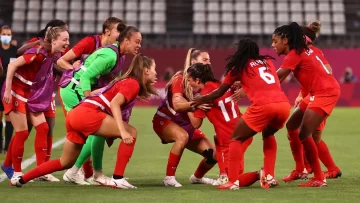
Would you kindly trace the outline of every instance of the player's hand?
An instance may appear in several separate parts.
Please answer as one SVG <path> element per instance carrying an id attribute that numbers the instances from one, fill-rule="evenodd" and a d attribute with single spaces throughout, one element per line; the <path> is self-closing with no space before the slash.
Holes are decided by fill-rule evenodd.
<path id="1" fill-rule="evenodd" d="M 195 107 L 195 108 L 200 105 L 205 103 L 203 100 L 203 95 L 202 97 L 199 93 L 198 95 L 195 95 L 191 104 L 191 106 Z"/>
<path id="2" fill-rule="evenodd" d="M 150 99 L 142 96 L 139 96 L 136 98 L 142 102 L 146 103 L 150 101 Z"/>
<path id="3" fill-rule="evenodd" d="M 234 91 L 235 91 L 241 88 L 241 82 L 240 81 L 236 81 L 236 83 L 235 81 L 231 87 L 231 90 Z"/>
<path id="4" fill-rule="evenodd" d="M 134 138 L 126 131 L 122 132 L 121 133 L 121 137 L 125 144 L 129 145 L 133 143 Z"/>
<path id="5" fill-rule="evenodd" d="M 72 65 L 74 69 L 75 68 L 79 67 L 81 63 L 80 60 L 75 61 Z"/>
<path id="6" fill-rule="evenodd" d="M 296 107 L 300 104 L 303 99 L 303 97 L 302 96 L 298 96 L 295 100 L 294 107 Z"/>
<path id="7" fill-rule="evenodd" d="M 206 111 L 210 110 L 212 105 L 210 104 L 202 104 L 197 106 L 195 107 L 202 110 L 205 111 Z"/>
<path id="8" fill-rule="evenodd" d="M 3 99 L 5 103 L 10 104 L 12 100 L 11 91 L 12 90 L 9 90 L 5 89 Z"/>
<path id="9" fill-rule="evenodd" d="M 238 101 L 243 98 L 247 96 L 246 95 L 243 89 L 242 88 L 237 90 L 236 90 L 231 97 L 232 100 L 234 101 Z"/>

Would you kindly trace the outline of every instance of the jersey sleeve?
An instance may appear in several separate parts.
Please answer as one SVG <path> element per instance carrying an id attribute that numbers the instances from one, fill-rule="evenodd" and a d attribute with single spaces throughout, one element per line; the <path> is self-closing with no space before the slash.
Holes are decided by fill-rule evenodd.
<path id="1" fill-rule="evenodd" d="M 27 44 L 40 40 L 36 37 L 33 38 L 26 42 L 26 44 Z"/>
<path id="2" fill-rule="evenodd" d="M 22 55 L 26 63 L 27 64 L 28 64 L 32 63 L 31 59 L 35 56 L 38 56 L 35 54 L 26 54 Z"/>
<path id="3" fill-rule="evenodd" d="M 177 78 L 174 78 L 174 80 L 171 86 L 171 91 L 173 94 L 178 93 L 183 93 L 184 91 L 183 87 L 182 86 L 182 79 L 184 79 L 180 76 L 174 76 Z"/>
<path id="4" fill-rule="evenodd" d="M 96 52 L 92 54 L 97 54 L 97 56 L 95 60 L 89 65 L 91 66 L 85 67 L 88 69 L 81 75 L 80 80 L 80 85 L 83 91 L 90 90 L 91 90 L 91 79 L 94 79 L 111 71 L 116 62 L 116 54 L 114 51 L 108 52 L 107 53 L 106 49 L 97 50 L 100 52 Z"/>
<path id="5" fill-rule="evenodd" d="M 135 99 L 137 96 L 140 90 L 140 86 L 138 82 L 134 79 L 130 78 L 128 78 L 122 81 L 118 82 L 118 84 L 117 84 L 119 88 L 118 93 L 121 93 L 125 98 L 127 103 Z"/>
<path id="6" fill-rule="evenodd" d="M 225 76 L 223 80 L 223 83 L 227 85 L 232 85 L 235 81 L 239 80 L 236 78 L 238 77 L 232 76 L 232 73 L 231 75 L 232 71 L 229 71 Z"/>
<path id="7" fill-rule="evenodd" d="M 194 117 L 202 119 L 206 117 L 206 115 L 205 111 L 200 109 L 196 109 L 194 113 Z"/>
<path id="8" fill-rule="evenodd" d="M 75 45 L 72 49 L 72 50 L 75 54 L 77 58 L 81 56 L 83 54 L 90 54 L 94 51 L 95 47 L 95 40 L 93 36 L 87 36 L 81 40 L 76 44 Z"/>
<path id="9" fill-rule="evenodd" d="M 300 63 L 301 61 L 301 56 L 294 51 L 290 51 L 290 52 L 284 59 L 284 60 L 281 65 L 280 68 L 284 68 L 292 70 L 295 70 Z"/>

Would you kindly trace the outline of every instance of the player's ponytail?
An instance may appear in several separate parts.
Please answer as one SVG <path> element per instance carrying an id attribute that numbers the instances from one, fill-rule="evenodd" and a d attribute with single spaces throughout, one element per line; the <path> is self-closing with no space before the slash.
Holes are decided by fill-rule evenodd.
<path id="1" fill-rule="evenodd" d="M 226 71 L 225 70 L 225 75 L 228 73 L 232 70 L 233 70 L 232 74 L 237 75 L 246 70 L 247 65 L 249 60 L 251 59 L 256 60 L 260 60 L 264 61 L 267 59 L 274 59 L 274 58 L 268 55 L 260 55 L 258 45 L 252 39 L 248 38 L 244 38 L 239 41 L 236 45 L 238 46 L 236 52 L 232 55 L 228 56 L 226 59 L 227 63 L 225 67 Z"/>
<path id="2" fill-rule="evenodd" d="M 289 50 L 295 49 L 295 51 L 299 54 L 305 50 L 308 50 L 308 48 L 306 44 L 306 41 L 305 36 L 301 28 L 296 22 L 293 22 L 288 25 L 284 25 L 277 28 L 275 30 L 273 34 L 278 36 L 282 38 L 287 38 L 288 40 Z"/>
<path id="3" fill-rule="evenodd" d="M 214 76 L 211 65 L 209 64 L 196 63 L 192 65 L 187 69 L 187 75 L 193 78 L 194 79 L 199 78 L 200 82 L 204 84 L 207 82 L 218 82 L 218 81 Z"/>

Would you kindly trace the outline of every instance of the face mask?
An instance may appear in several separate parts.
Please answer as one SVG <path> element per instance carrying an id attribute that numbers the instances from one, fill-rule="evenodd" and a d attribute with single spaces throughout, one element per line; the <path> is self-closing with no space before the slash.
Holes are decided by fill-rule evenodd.
<path id="1" fill-rule="evenodd" d="M 0 38 L 1 42 L 4 44 L 8 45 L 11 41 L 11 36 L 1 35 Z"/>

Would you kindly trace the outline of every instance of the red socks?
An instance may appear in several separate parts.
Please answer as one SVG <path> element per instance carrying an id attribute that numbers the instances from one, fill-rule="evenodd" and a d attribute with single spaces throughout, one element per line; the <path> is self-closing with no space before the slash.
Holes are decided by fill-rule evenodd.
<path id="1" fill-rule="evenodd" d="M 240 175 L 244 173 L 244 156 L 247 149 L 252 142 L 253 141 L 253 137 L 249 137 L 251 138 L 246 139 L 242 144 L 243 155 L 240 167 L 239 175 L 240 173 Z"/>
<path id="2" fill-rule="evenodd" d="M 212 169 L 215 164 L 213 164 L 211 165 L 206 163 L 206 159 L 204 157 L 200 163 L 194 174 L 195 177 L 198 178 L 203 178 L 208 171 Z"/>
<path id="3" fill-rule="evenodd" d="M 267 175 L 269 174 L 274 177 L 274 172 L 276 159 L 277 145 L 276 141 L 275 136 L 271 135 L 272 136 L 267 137 L 264 139 L 263 140 L 263 144 L 264 162 L 264 167 L 265 175 Z"/>
<path id="4" fill-rule="evenodd" d="M 130 145 L 125 144 L 122 140 L 121 142 L 118 149 L 117 158 L 116 164 L 114 172 L 114 175 L 123 176 L 126 166 L 130 159 L 134 150 L 135 142 L 136 144 L 136 138 L 134 138 L 134 140 L 132 144 Z"/>
<path id="5" fill-rule="evenodd" d="M 176 170 L 179 163 L 182 155 L 177 155 L 171 152 L 170 152 L 169 156 L 168 161 L 166 172 L 166 176 L 175 176 Z"/>
<path id="6" fill-rule="evenodd" d="M 59 171 L 64 169 L 61 164 L 60 159 L 55 159 L 57 160 L 51 160 L 42 164 L 43 165 L 38 166 L 22 176 L 22 178 L 25 183 L 28 182 L 33 179 L 47 174 L 50 174 L 54 172 Z"/>
<path id="7" fill-rule="evenodd" d="M 44 122 L 35 127 L 36 131 L 35 144 L 34 148 L 35 148 L 36 159 L 37 167 L 46 161 L 47 153 L 47 137 L 49 129 L 48 124 L 45 122 Z"/>
<path id="8" fill-rule="evenodd" d="M 224 152 L 223 151 L 220 144 L 218 138 L 217 140 L 217 136 L 214 136 L 214 139 L 216 151 L 216 156 L 220 173 L 221 174 L 227 174 L 228 162 L 227 164 L 228 157 L 224 157 L 227 156 L 228 153 Z M 226 150 L 228 150 L 227 148 Z"/>
<path id="9" fill-rule="evenodd" d="M 22 172 L 21 168 L 21 164 L 23 156 L 24 150 L 24 144 L 27 139 L 29 134 L 27 129 L 24 131 L 16 132 L 14 137 L 13 138 L 12 137 L 13 141 L 11 149 L 11 156 L 14 169 L 15 172 Z"/>
<path id="10" fill-rule="evenodd" d="M 47 136 L 47 151 L 46 160 L 45 160 L 46 162 L 50 160 L 52 149 L 53 136 Z"/>
<path id="11" fill-rule="evenodd" d="M 240 141 L 236 140 L 232 140 L 230 141 L 229 150 L 229 166 L 228 173 L 229 181 L 233 183 L 237 181 L 240 173 L 239 173 L 241 169 L 241 164 L 243 161 L 244 154 L 244 150 L 242 148 L 242 144 Z"/>
<path id="12" fill-rule="evenodd" d="M 331 155 L 327 146 L 323 140 L 321 140 L 320 143 L 317 144 L 318 154 L 320 159 L 323 164 L 327 167 L 328 171 L 340 171 L 338 167 L 336 165 Z"/>
<path id="13" fill-rule="evenodd" d="M 299 131 L 298 129 L 296 130 L 288 131 L 288 133 L 290 141 L 290 145 L 293 157 L 296 163 L 296 171 L 300 173 L 302 173 L 305 167 L 304 165 L 303 150 L 301 142 L 299 136 Z"/>
<path id="14" fill-rule="evenodd" d="M 93 176 L 93 171 L 92 162 L 90 158 L 87 160 L 86 160 L 82 166 L 84 173 L 84 177 L 87 179 Z"/>
<path id="15" fill-rule="evenodd" d="M 241 174 L 238 179 L 239 179 L 239 183 L 240 185 L 238 186 L 243 187 L 247 187 L 255 183 L 256 182 L 260 179 L 259 177 L 259 173 L 257 172 L 249 172 L 247 173 Z"/>
<path id="16" fill-rule="evenodd" d="M 314 177 L 318 180 L 319 180 L 323 181 L 324 177 L 323 173 L 321 169 L 318 152 L 314 139 L 312 137 L 308 137 L 302 141 L 302 143 L 306 152 L 307 158 L 312 168 L 314 173 Z"/>

